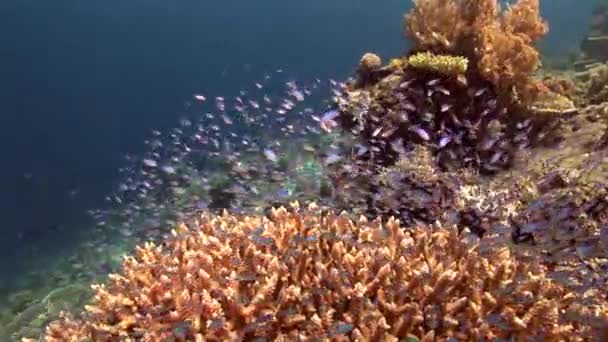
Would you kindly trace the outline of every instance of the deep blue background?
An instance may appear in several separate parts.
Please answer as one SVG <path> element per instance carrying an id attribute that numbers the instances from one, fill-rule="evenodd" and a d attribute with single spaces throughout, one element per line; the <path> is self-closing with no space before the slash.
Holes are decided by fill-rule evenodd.
<path id="1" fill-rule="evenodd" d="M 217 94 L 232 93 L 258 79 L 265 73 L 280 67 L 300 75 L 326 77 L 344 77 L 350 72 L 363 52 L 371 49 L 386 58 L 401 53 L 406 47 L 402 34 L 402 17 L 409 4 L 407 0 L 310 0 L 306 1 L 264 0 L 163 0 L 116 0 L 94 1 L 79 0 L 27 1 L 3 0 L 0 4 L 0 246 L 2 264 L 10 264 L 14 251 L 23 247 L 16 239 L 17 231 L 42 228 L 55 223 L 84 230 L 87 222 L 83 212 L 88 208 L 103 206 L 103 196 L 112 189 L 124 154 L 141 152 L 145 146 L 141 143 L 151 129 L 173 127 L 180 111 L 194 91 Z M 551 21 L 553 29 L 544 46 L 549 51 L 567 51 L 577 46 L 581 32 L 585 30 L 591 1 L 565 0 L 548 2 L 543 14 Z M 78 187 L 80 192 L 73 200 L 67 193 Z M 30 181 L 23 176 L 27 173 L 33 174 Z"/>

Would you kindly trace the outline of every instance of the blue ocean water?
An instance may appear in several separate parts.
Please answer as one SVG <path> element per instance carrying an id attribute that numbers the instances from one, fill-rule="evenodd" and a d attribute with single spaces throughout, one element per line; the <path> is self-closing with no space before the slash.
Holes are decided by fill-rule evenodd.
<path id="1" fill-rule="evenodd" d="M 357 0 L 261 1 L 201 1 L 187 0 L 175 2 L 148 0 L 90 2 L 61 0 L 47 2 L 7 0 L 0 3 L 0 158 L 1 269 L 0 280 L 15 277 L 21 272 L 20 252 L 35 244 L 39 258 L 70 243 L 92 223 L 84 212 L 90 208 L 103 207 L 105 195 L 116 186 L 118 168 L 123 165 L 125 153 L 140 154 L 146 149 L 142 142 L 151 130 L 173 127 L 193 93 L 232 94 L 266 73 L 281 68 L 294 77 L 345 78 L 365 51 L 373 51 L 386 58 L 401 54 L 408 47 L 402 36 L 402 16 L 409 6 L 409 1 L 389 0 L 380 2 Z M 573 0 L 543 2 L 543 13 L 553 26 L 542 47 L 550 55 L 564 55 L 575 49 L 586 29 L 592 3 Z"/>
<path id="2" fill-rule="evenodd" d="M 85 209 L 103 205 L 104 195 L 110 191 L 116 180 L 116 171 L 123 163 L 123 154 L 140 153 L 144 147 L 142 142 L 151 129 L 162 129 L 174 126 L 185 103 L 195 91 L 222 94 L 238 91 L 241 86 L 279 67 L 293 73 L 315 75 L 319 77 L 346 76 L 362 53 L 369 49 L 385 55 L 395 55 L 401 51 L 400 16 L 407 6 L 401 1 L 388 1 L 385 6 L 370 9 L 364 2 L 328 2 L 304 3 L 229 1 L 218 2 L 188 1 L 170 4 L 164 1 L 121 1 L 98 3 L 63 1 L 48 3 L 22 1 L 1 3 L 2 33 L 2 87 L 1 91 L 2 117 L 0 141 L 3 159 L 0 174 L 2 225 L 1 249 L 7 261 L 15 248 L 22 248 L 16 235 L 23 230 L 43 230 L 48 226 L 59 224 L 68 228 L 60 233 L 51 232 L 45 239 L 61 233 L 61 240 L 69 239 L 70 229 L 84 229 L 88 221 L 84 213 Z M 69 191 L 78 191 L 71 197 Z"/>

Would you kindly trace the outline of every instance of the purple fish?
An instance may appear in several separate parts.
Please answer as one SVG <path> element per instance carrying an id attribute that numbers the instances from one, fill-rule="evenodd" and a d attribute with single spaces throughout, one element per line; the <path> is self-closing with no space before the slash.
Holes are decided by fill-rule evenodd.
<path id="1" fill-rule="evenodd" d="M 474 94 L 474 97 L 478 97 L 484 94 L 487 90 L 487 88 L 480 88 L 482 89 L 478 89 Z"/>
<path id="2" fill-rule="evenodd" d="M 437 85 L 440 81 L 440 79 L 436 78 L 437 79 L 433 79 L 427 82 L 427 86 L 432 86 Z"/>
<path id="3" fill-rule="evenodd" d="M 330 110 L 326 112 L 321 116 L 321 121 L 326 121 L 333 120 L 337 118 L 339 114 L 339 111 L 335 110 Z"/>
<path id="4" fill-rule="evenodd" d="M 499 161 L 501 157 L 502 157 L 504 152 L 502 151 L 496 151 L 492 157 L 491 156 L 490 163 L 493 164 Z"/>
<path id="5" fill-rule="evenodd" d="M 399 88 L 404 89 L 409 87 L 409 86 L 413 81 L 414 80 L 409 80 L 404 82 L 399 85 Z"/>
<path id="6" fill-rule="evenodd" d="M 450 136 L 443 136 L 439 141 L 438 147 L 441 148 L 445 147 L 446 146 L 452 141 L 452 137 Z"/>
<path id="7" fill-rule="evenodd" d="M 277 162 L 278 158 L 275 152 L 269 148 L 268 148 L 263 151 L 265 157 L 272 162 Z"/>
<path id="8" fill-rule="evenodd" d="M 399 138 L 399 139 L 392 141 L 391 141 L 390 145 L 392 149 L 396 152 L 400 154 L 405 154 L 406 152 L 403 146 L 403 139 Z"/>
<path id="9" fill-rule="evenodd" d="M 333 153 L 331 153 L 326 157 L 324 162 L 325 162 L 326 165 L 330 165 L 335 163 L 342 159 L 342 157 L 337 154 Z"/>
<path id="10" fill-rule="evenodd" d="M 486 137 L 486 138 L 482 143 L 481 147 L 480 147 L 482 151 L 485 151 L 490 150 L 499 139 L 499 137 Z"/>
<path id="11" fill-rule="evenodd" d="M 426 141 L 429 141 L 430 139 L 430 135 L 423 129 L 418 126 L 414 126 L 410 128 L 413 132 L 414 132 L 422 139 Z"/>
<path id="12" fill-rule="evenodd" d="M 152 168 L 159 166 L 158 165 L 158 164 L 155 160 L 151 159 L 143 159 L 142 162 L 145 166 Z"/>
<path id="13" fill-rule="evenodd" d="M 416 111 L 416 107 L 410 102 L 404 102 L 403 105 L 404 108 L 409 111 Z"/>

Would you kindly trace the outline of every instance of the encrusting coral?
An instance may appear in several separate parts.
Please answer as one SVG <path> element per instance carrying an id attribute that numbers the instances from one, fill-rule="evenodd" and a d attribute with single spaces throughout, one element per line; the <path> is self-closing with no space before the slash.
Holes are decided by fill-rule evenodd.
<path id="1" fill-rule="evenodd" d="M 434 71 L 444 75 L 463 75 L 466 73 L 468 66 L 468 59 L 462 56 L 440 55 L 433 54 L 429 52 L 420 52 L 407 57 L 408 65 L 415 68 Z"/>
<path id="2" fill-rule="evenodd" d="M 367 208 L 367 215 L 371 217 L 383 216 L 385 217 L 392 216 L 396 217 L 407 226 L 419 222 L 432 223 L 440 218 L 444 218 L 457 211 L 455 200 L 458 185 L 453 182 L 440 170 L 433 167 L 433 159 L 429 150 L 419 146 L 412 151 L 402 156 L 393 166 L 382 168 L 377 177 L 370 180 L 374 184 L 373 193 L 360 197 L 366 200 Z M 353 204 L 353 198 L 348 201 Z"/>
<path id="3" fill-rule="evenodd" d="M 450 229 L 416 228 L 405 231 L 396 220 L 352 221 L 344 213 L 339 215 L 323 210 L 312 204 L 305 209 L 294 203 L 291 208 L 273 209 L 270 218 L 255 216 L 248 217 L 203 215 L 193 227 L 181 226 L 173 238 L 160 246 L 147 244 L 138 249 L 135 256 L 125 258 L 121 274 L 112 274 L 110 284 L 94 286 L 96 294 L 82 321 L 66 318 L 49 325 L 45 341 L 77 341 L 88 338 L 97 341 L 201 341 L 250 340 L 259 337 L 282 341 L 321 339 L 393 341 L 415 335 L 425 341 L 441 341 L 451 337 L 461 341 L 508 339 L 520 340 L 579 341 L 596 336 L 602 324 L 592 325 L 577 321 L 576 296 L 545 277 L 545 269 L 535 262 L 519 262 L 504 248 L 482 253 L 478 247 L 481 242 Z"/>
<path id="4" fill-rule="evenodd" d="M 584 75 L 588 78 L 586 90 L 586 97 L 587 101 L 591 104 L 599 104 L 608 101 L 608 64 L 599 64 L 585 72 Z"/>

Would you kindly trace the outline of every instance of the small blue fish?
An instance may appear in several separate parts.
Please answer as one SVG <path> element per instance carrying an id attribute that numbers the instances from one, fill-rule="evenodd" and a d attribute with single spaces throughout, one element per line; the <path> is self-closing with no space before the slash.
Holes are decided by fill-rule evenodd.
<path id="1" fill-rule="evenodd" d="M 310 236 L 309 236 L 304 239 L 307 242 L 314 242 L 318 240 L 318 236 L 314 235 Z"/>
<path id="2" fill-rule="evenodd" d="M 159 166 L 158 165 L 158 164 L 155 160 L 151 159 L 143 159 L 142 162 L 145 166 L 152 168 Z"/>
<path id="3" fill-rule="evenodd" d="M 342 157 L 337 154 L 333 153 L 331 153 L 326 157 L 324 162 L 326 166 L 327 165 L 330 165 L 335 163 L 342 159 Z"/>
<path id="4" fill-rule="evenodd" d="M 182 339 L 186 338 L 188 333 L 191 329 L 191 323 L 185 321 L 178 324 L 173 330 L 175 337 Z"/>
<path id="5" fill-rule="evenodd" d="M 540 227 L 540 223 L 526 223 L 528 224 L 524 224 L 521 229 L 521 233 L 526 233 L 524 234 L 531 233 L 535 233 Z"/>
<path id="6" fill-rule="evenodd" d="M 225 320 L 224 318 L 220 318 L 212 321 L 211 322 L 209 325 L 209 329 L 214 330 L 223 329 L 225 326 Z"/>
<path id="7" fill-rule="evenodd" d="M 350 333 L 354 328 L 354 325 L 351 323 L 340 323 L 336 325 L 335 325 L 332 330 L 332 334 L 333 336 L 337 335 L 341 335 Z"/>
<path id="8" fill-rule="evenodd" d="M 272 314 L 266 314 L 257 318 L 256 323 L 259 324 L 263 324 L 267 322 L 272 320 L 274 318 Z"/>
<path id="9" fill-rule="evenodd" d="M 287 198 L 291 196 L 291 193 L 289 189 L 285 187 L 284 187 L 277 190 L 277 196 L 281 198 Z"/>
<path id="10" fill-rule="evenodd" d="M 274 242 L 275 241 L 271 238 L 265 237 L 255 234 L 253 236 L 253 240 L 256 244 L 264 246 L 272 246 Z"/>
<path id="11" fill-rule="evenodd" d="M 236 278 L 239 281 L 243 281 L 245 282 L 250 281 L 254 281 L 258 279 L 258 275 L 256 273 L 250 272 L 244 272 L 237 275 Z"/>
<path id="12" fill-rule="evenodd" d="M 161 169 L 164 173 L 169 174 L 171 175 L 176 173 L 176 169 L 172 166 L 168 165 L 166 165 L 161 168 Z"/>

